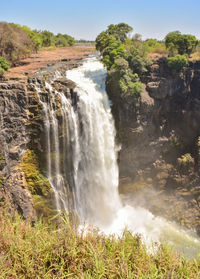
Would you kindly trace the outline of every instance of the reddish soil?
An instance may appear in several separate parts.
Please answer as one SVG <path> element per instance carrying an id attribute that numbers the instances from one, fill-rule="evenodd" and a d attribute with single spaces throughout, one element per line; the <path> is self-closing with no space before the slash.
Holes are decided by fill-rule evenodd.
<path id="1" fill-rule="evenodd" d="M 83 58 L 89 54 L 90 53 L 94 52 L 94 48 L 87 48 L 87 45 L 79 45 L 81 46 L 77 46 L 62 48 L 57 48 L 52 50 L 46 49 L 41 50 L 36 54 L 32 54 L 30 57 L 20 61 L 21 66 L 12 67 L 6 75 L 7 78 L 22 78 L 22 79 L 27 77 L 27 75 L 34 73 L 41 69 L 53 64 L 60 62 L 63 59 L 70 59 L 74 60 Z"/>

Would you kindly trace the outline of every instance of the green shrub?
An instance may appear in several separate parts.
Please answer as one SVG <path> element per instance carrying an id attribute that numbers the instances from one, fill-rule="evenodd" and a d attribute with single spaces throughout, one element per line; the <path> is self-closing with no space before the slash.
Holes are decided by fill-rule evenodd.
<path id="1" fill-rule="evenodd" d="M 129 66 L 133 72 L 138 74 L 139 75 L 140 75 L 147 71 L 146 67 L 149 63 L 149 62 L 145 54 L 142 50 L 138 49 L 134 46 L 132 46 L 127 49 L 127 51 L 126 58 L 129 64 Z"/>
<path id="2" fill-rule="evenodd" d="M 37 32 L 32 30 L 28 27 L 24 25 L 23 27 L 22 25 L 22 29 L 27 33 L 31 40 L 35 51 L 37 52 L 41 47 L 42 45 L 42 41 L 41 34 Z"/>
<path id="3" fill-rule="evenodd" d="M 161 41 L 159 41 L 155 39 L 147 39 L 147 40 L 143 42 L 143 46 L 142 46 L 144 50 L 145 51 L 149 53 L 158 53 L 163 55 L 167 55 L 168 53 L 168 51 L 165 46 L 165 43 Z"/>
<path id="4" fill-rule="evenodd" d="M 9 67 L 9 63 L 4 57 L 0 57 L 0 69 L 1 67 L 4 71 L 8 71 Z"/>
<path id="5" fill-rule="evenodd" d="M 7 60 L 5 58 L 1 57 L 0 58 L 0 77 L 2 77 L 5 73 L 6 72 L 7 72 L 9 68 L 9 64 Z"/>
<path id="6" fill-rule="evenodd" d="M 173 57 L 169 57 L 168 60 L 168 64 L 170 68 L 176 71 L 180 71 L 182 68 L 188 64 L 187 58 L 183 55 L 177 54 L 177 55 Z"/>
<path id="7" fill-rule="evenodd" d="M 133 73 L 129 66 L 128 62 L 123 58 L 119 58 L 115 60 L 115 61 L 111 68 L 111 69 L 108 73 L 109 75 L 112 79 L 117 85 L 120 90 L 120 93 L 121 97 L 126 98 L 131 96 L 137 98 L 139 97 L 143 87 L 142 83 L 140 81 L 137 73 Z"/>

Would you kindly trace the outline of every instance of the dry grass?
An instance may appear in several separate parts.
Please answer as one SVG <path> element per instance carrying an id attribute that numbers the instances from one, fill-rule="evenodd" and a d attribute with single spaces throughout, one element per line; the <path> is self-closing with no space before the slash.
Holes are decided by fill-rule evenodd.
<path id="1" fill-rule="evenodd" d="M 12 77 L 26 78 L 26 74 L 32 74 L 39 70 L 48 66 L 56 63 L 61 61 L 63 59 L 79 59 L 83 58 L 90 53 L 94 52 L 94 49 L 82 47 L 79 48 L 75 46 L 71 46 L 73 47 L 67 47 L 57 48 L 53 47 L 45 48 L 41 50 L 36 54 L 32 54 L 30 57 L 23 60 L 21 60 L 22 66 L 15 67 L 11 68 L 7 74 L 6 73 L 6 77 Z"/>
<path id="2" fill-rule="evenodd" d="M 198 51 L 196 52 L 192 54 L 191 53 L 191 58 L 190 56 L 189 61 L 200 61 L 200 51 Z"/>
<path id="3" fill-rule="evenodd" d="M 110 279 L 115 278 L 138 278 L 142 279 L 171 278 L 183 278 L 188 279 L 199 278 L 200 266 L 199 260 L 187 260 L 178 256 L 172 249 L 167 246 L 154 245 L 155 250 L 154 254 L 150 254 L 143 245 L 139 235 L 134 236 L 126 230 L 121 238 L 106 237 L 93 230 L 85 236 L 84 232 L 78 234 L 76 229 L 70 223 L 65 216 L 53 220 L 48 224 L 40 220 L 33 226 L 28 222 L 23 222 L 18 215 L 10 216 L 1 209 L 0 216 L 0 278 L 9 279 L 26 279 L 39 278 L 43 279 L 58 278 L 106 278 Z"/>

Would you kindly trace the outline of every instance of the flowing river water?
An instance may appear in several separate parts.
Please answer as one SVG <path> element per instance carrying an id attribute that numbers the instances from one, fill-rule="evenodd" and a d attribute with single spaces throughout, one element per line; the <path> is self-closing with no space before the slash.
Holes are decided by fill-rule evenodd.
<path id="1" fill-rule="evenodd" d="M 105 89 L 106 71 L 102 64 L 97 57 L 91 57 L 86 59 L 82 65 L 66 72 L 66 77 L 76 83 L 76 104 L 72 105 L 63 93 L 55 92 L 48 105 L 44 101 L 38 93 L 43 109 L 46 135 L 47 157 L 47 174 L 55 194 L 56 203 L 58 210 L 73 208 L 78 215 L 82 224 L 84 223 L 97 227 L 106 234 L 114 234 L 121 235 L 125 228 L 134 233 L 140 233 L 145 243 L 150 247 L 152 242 L 163 242 L 167 241 L 175 246 L 177 250 L 189 257 L 196 257 L 200 251 L 200 239 L 192 232 L 187 232 L 181 229 L 176 225 L 169 222 L 161 218 L 153 216 L 151 212 L 143 208 L 126 205 L 122 205 L 120 197 L 118 193 L 118 173 L 117 156 L 118 148 L 115 143 L 115 137 L 116 133 L 113 118 L 111 112 L 111 105 Z M 62 131 L 62 142 L 60 144 L 58 122 L 53 103 L 57 95 L 61 99 Z M 65 180 L 66 173 L 69 169 L 69 165 L 71 175 L 69 181 L 69 187 L 72 193 L 72 203 L 68 200 L 69 191 L 66 187 Z M 50 84 L 46 84 L 50 94 L 52 94 L 52 88 Z M 51 154 L 52 149 L 55 153 L 53 162 Z"/>

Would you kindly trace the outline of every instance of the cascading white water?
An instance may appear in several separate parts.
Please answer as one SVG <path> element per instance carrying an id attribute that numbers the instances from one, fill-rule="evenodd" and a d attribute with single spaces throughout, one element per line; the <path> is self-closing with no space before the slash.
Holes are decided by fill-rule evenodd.
<path id="1" fill-rule="evenodd" d="M 154 220 L 154 216 L 145 209 L 135 209 L 130 206 L 122 206 L 118 192 L 118 178 L 117 149 L 115 143 L 115 129 L 109 101 L 105 89 L 105 85 L 106 71 L 101 62 L 95 57 L 86 60 L 82 66 L 67 72 L 67 78 L 75 82 L 77 86 L 76 90 L 78 97 L 77 107 L 75 109 L 75 114 L 76 128 L 73 135 L 74 143 L 72 147 L 74 171 L 74 188 L 75 204 L 76 210 L 82 221 L 85 221 L 90 224 L 98 226 L 102 230 L 107 233 L 121 233 L 126 226 L 134 232 L 142 233 L 146 237 L 158 240 L 159 228 Z"/>
<path id="2" fill-rule="evenodd" d="M 152 240 L 155 241 L 167 240 L 172 243 L 177 245 L 177 248 L 188 256 L 196 256 L 196 249 L 200 249 L 200 242 L 195 237 L 163 219 L 153 216 L 147 209 L 127 205 L 123 206 L 118 193 L 118 180 L 117 147 L 115 144 L 115 129 L 109 101 L 105 89 L 105 85 L 106 71 L 97 57 L 92 57 L 85 60 L 82 66 L 66 72 L 67 78 L 75 82 L 77 85 L 73 93 L 72 100 L 64 94 L 53 89 L 52 85 L 48 83 L 45 84 L 45 88 L 38 83 L 36 87 L 41 105 L 43 110 L 43 118 L 45 134 L 45 149 L 47 154 L 46 161 L 47 176 L 54 191 L 57 209 L 68 211 L 75 210 L 79 217 L 82 224 L 97 226 L 100 230 L 107 234 L 121 234 L 125 228 L 134 233 L 140 233 L 147 244 L 151 246 Z M 60 77 L 57 72 L 55 77 L 51 82 Z"/>
<path id="3" fill-rule="evenodd" d="M 61 172 L 61 158 L 63 154 L 61 154 L 60 141 L 60 135 L 57 114 L 56 116 L 55 100 L 58 96 L 61 103 L 61 115 L 64 123 L 63 124 L 62 136 L 63 140 L 63 146 L 62 150 L 65 154 L 67 153 L 66 146 L 65 142 L 68 137 L 66 135 L 68 126 L 72 115 L 71 110 L 71 105 L 65 97 L 60 93 L 56 91 L 53 92 L 52 86 L 46 82 L 45 85 L 45 89 L 49 91 L 49 96 L 48 100 L 43 100 L 43 96 L 41 91 L 40 84 L 36 83 L 36 90 L 37 90 L 40 103 L 43 109 L 43 119 L 45 131 L 45 139 L 47 159 L 46 162 L 47 176 L 55 195 L 56 206 L 59 211 L 63 209 L 67 212 L 70 206 L 69 205 L 68 197 L 69 195 L 68 190 L 64 182 L 63 172 Z M 57 72 L 55 77 L 55 78 L 59 77 Z M 67 110 L 69 113 L 69 117 L 67 117 Z M 66 174 L 65 164 L 64 162 L 64 168 Z"/>
<path id="4" fill-rule="evenodd" d="M 73 157 L 73 165 L 74 187 L 73 191 L 75 204 L 75 208 L 81 220 L 89 224 L 97 226 L 101 230 L 108 234 L 113 233 L 121 234 L 125 227 L 135 233 L 140 233 L 149 245 L 152 241 L 168 240 L 175 244 L 189 256 L 195 255 L 197 248 L 200 248 L 200 242 L 191 235 L 181 230 L 176 226 L 168 222 L 161 218 L 154 217 L 149 211 L 143 208 L 135 208 L 128 205 L 122 206 L 118 192 L 118 180 L 117 149 L 115 143 L 115 130 L 109 102 L 105 89 L 105 83 L 106 71 L 98 58 L 94 57 L 86 60 L 83 65 L 73 70 L 67 71 L 67 78 L 75 82 L 78 102 L 74 110 L 74 125 L 70 135 L 73 139 L 73 144 L 71 145 Z M 185 245 L 185 251 L 183 248 L 183 242 Z M 179 240 L 177 243 L 174 239 Z"/>
<path id="5" fill-rule="evenodd" d="M 118 173 L 117 158 L 115 142 L 115 130 L 109 102 L 105 89 L 105 82 L 106 72 L 102 64 L 95 58 L 90 58 L 80 67 L 67 72 L 67 78 L 73 80 L 77 85 L 76 91 L 78 96 L 77 106 L 75 110 L 76 129 L 74 131 L 73 159 L 74 171 L 74 182 L 75 186 L 74 193 L 76 210 L 82 221 L 86 221 L 101 227 L 110 225 L 116 214 L 116 209 L 121 206 L 118 194 Z"/>

